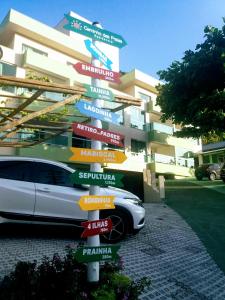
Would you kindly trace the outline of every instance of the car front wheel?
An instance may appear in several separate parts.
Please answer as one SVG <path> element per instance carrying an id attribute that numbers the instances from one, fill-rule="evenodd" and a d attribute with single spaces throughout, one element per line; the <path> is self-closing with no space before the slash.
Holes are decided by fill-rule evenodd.
<path id="1" fill-rule="evenodd" d="M 108 210 L 106 211 L 101 211 L 101 218 L 110 218 L 112 222 L 112 230 L 109 232 L 103 235 L 101 235 L 101 239 L 103 242 L 112 243 L 116 243 L 122 240 L 125 236 L 128 230 L 127 217 L 122 211 L 116 210 Z"/>
<path id="2" fill-rule="evenodd" d="M 214 173 L 210 173 L 209 178 L 209 180 L 214 181 L 216 179 L 216 175 Z"/>

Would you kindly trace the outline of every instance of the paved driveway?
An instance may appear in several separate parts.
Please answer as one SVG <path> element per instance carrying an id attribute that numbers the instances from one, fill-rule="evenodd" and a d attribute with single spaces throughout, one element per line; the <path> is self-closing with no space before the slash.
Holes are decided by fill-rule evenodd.
<path id="1" fill-rule="evenodd" d="M 125 272 L 135 279 L 144 276 L 149 276 L 152 280 L 152 286 L 139 298 L 144 299 L 214 299 L 225 300 L 225 276 L 220 270 L 208 254 L 199 239 L 182 218 L 164 204 L 146 204 L 146 211 L 147 215 L 145 228 L 136 236 L 129 237 L 121 243 L 120 255 L 124 258 Z M 40 260 L 44 255 L 51 256 L 56 252 L 63 256 L 65 246 L 69 244 L 76 244 L 80 241 L 79 235 L 67 229 L 63 230 L 50 229 L 46 231 L 45 227 L 37 228 L 31 232 L 23 227 L 19 228 L 14 226 L 7 229 L 2 228 L 0 236 L 0 272 L 1 276 L 9 272 L 17 260 Z"/>

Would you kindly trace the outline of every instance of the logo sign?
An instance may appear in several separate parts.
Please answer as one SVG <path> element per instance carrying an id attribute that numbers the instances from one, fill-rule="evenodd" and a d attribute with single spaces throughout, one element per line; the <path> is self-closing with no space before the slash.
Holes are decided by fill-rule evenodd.
<path id="1" fill-rule="evenodd" d="M 111 66 L 113 62 L 108 58 L 107 57 L 98 47 L 93 44 L 91 40 L 88 39 L 84 41 L 85 43 L 86 48 L 92 55 L 93 56 L 101 62 L 104 66 L 110 70 L 112 70 L 112 66 Z"/>
<path id="2" fill-rule="evenodd" d="M 115 207 L 113 202 L 115 198 L 115 196 L 104 196 L 92 195 L 88 195 L 86 196 L 81 196 L 81 198 L 79 200 L 79 205 L 81 209 L 81 210 L 88 211 L 93 210 L 110 209 L 114 209 Z"/>
<path id="3" fill-rule="evenodd" d="M 124 147 L 123 141 L 124 141 L 125 136 L 111 131 L 105 130 L 89 125 L 81 123 L 73 123 L 72 125 L 73 131 L 75 134 L 80 136 L 85 137 L 103 142 L 121 147 Z"/>
<path id="4" fill-rule="evenodd" d="M 122 163 L 126 160 L 126 156 L 123 152 L 117 151 L 100 150 L 81 148 L 76 148 L 72 147 L 69 149 L 73 152 L 73 156 L 68 160 L 72 161 L 87 162 L 94 163 L 92 162 L 101 163 Z"/>
<path id="5" fill-rule="evenodd" d="M 119 258 L 118 254 L 117 253 L 120 247 L 121 246 L 115 245 L 111 245 L 109 246 L 89 247 L 83 247 L 78 249 L 74 254 L 75 259 L 79 262 L 94 262 L 98 261 L 115 260 Z"/>
<path id="6" fill-rule="evenodd" d="M 110 90 L 99 87 L 91 86 L 93 85 L 83 84 L 87 91 L 84 95 L 85 96 L 96 99 L 99 99 L 107 101 L 114 101 L 114 95 Z"/>
<path id="7" fill-rule="evenodd" d="M 95 235 L 103 234 L 108 232 L 112 230 L 112 222 L 110 218 L 106 218 L 108 219 L 104 219 L 92 221 L 82 222 L 81 225 L 85 228 L 82 234 L 81 235 L 82 238 L 84 238 Z"/>
<path id="8" fill-rule="evenodd" d="M 124 40 L 122 36 L 119 35 L 103 29 L 97 27 L 85 22 L 70 16 L 71 15 L 65 14 L 65 16 L 68 22 L 68 24 L 64 25 L 64 28 L 86 36 L 95 40 L 106 43 L 113 46 L 120 48 L 124 47 L 126 45 L 126 41 Z"/>
<path id="9" fill-rule="evenodd" d="M 73 66 L 78 73 L 95 78 L 104 80 L 119 84 L 121 82 L 120 79 L 120 74 L 117 72 L 116 72 L 102 68 L 94 67 L 92 64 L 79 62 L 74 65 Z"/>
<path id="10" fill-rule="evenodd" d="M 112 123 L 119 124 L 119 120 L 117 120 L 121 117 L 118 114 L 111 112 L 110 111 L 105 109 L 99 108 L 86 101 L 80 100 L 75 105 L 75 106 L 79 111 L 80 113 L 90 117 L 98 119 L 104 121 Z"/>
<path id="11" fill-rule="evenodd" d="M 123 187 L 123 182 L 122 184 L 121 180 L 124 176 L 124 175 L 116 173 L 117 174 L 109 173 L 93 172 L 87 171 L 77 170 L 70 176 L 72 181 L 73 182 L 79 184 L 85 184 L 103 186 L 110 186 Z"/>

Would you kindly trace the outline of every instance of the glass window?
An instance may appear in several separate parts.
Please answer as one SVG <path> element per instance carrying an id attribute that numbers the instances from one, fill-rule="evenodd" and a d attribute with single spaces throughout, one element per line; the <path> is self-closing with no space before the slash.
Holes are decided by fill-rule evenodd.
<path id="1" fill-rule="evenodd" d="M 25 161 L 0 161 L 0 178 L 15 180 L 23 181 L 27 181 L 31 182 L 32 180 L 30 172 L 31 169 L 32 171 L 33 166 L 33 162 Z"/>
<path id="2" fill-rule="evenodd" d="M 72 147 L 85 148 L 91 148 L 91 140 L 86 139 L 88 138 L 83 137 L 73 134 L 72 139 Z"/>
<path id="3" fill-rule="evenodd" d="M 139 154 L 137 153 L 141 153 L 146 154 L 146 143 L 144 142 L 132 139 L 131 140 L 131 152 Z"/>
<path id="4" fill-rule="evenodd" d="M 139 95 L 140 99 L 141 99 L 146 103 L 150 101 L 151 100 L 151 96 L 144 94 L 140 92 L 139 91 Z"/>
<path id="5" fill-rule="evenodd" d="M 143 130 L 145 122 L 145 115 L 144 111 L 140 111 L 142 110 L 136 107 L 132 106 L 130 108 L 130 121 L 131 125 L 129 125 L 133 128 L 135 128 Z"/>
<path id="6" fill-rule="evenodd" d="M 45 163 L 36 163 L 35 170 L 35 178 L 34 182 L 44 184 L 72 187 L 73 185 L 70 179 L 71 172 L 63 168 L 49 164 Z"/>
<path id="7" fill-rule="evenodd" d="M 44 56 L 48 56 L 48 53 L 47 53 L 43 51 L 27 45 L 26 44 L 22 44 L 22 51 L 23 53 L 28 50 L 30 50 L 34 52 Z"/>

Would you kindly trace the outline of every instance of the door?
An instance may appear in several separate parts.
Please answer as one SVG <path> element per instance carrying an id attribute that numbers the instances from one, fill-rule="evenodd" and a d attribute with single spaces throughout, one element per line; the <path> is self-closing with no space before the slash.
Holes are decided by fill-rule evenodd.
<path id="1" fill-rule="evenodd" d="M 49 217 L 44 220 L 47 221 L 57 221 L 57 218 L 66 219 L 73 219 L 80 220 L 87 219 L 87 212 L 82 211 L 79 206 L 78 202 L 81 196 L 89 193 L 89 190 L 83 190 L 78 188 L 74 188 L 72 183 L 70 179 L 71 172 L 68 170 L 62 167 L 47 163 L 37 162 L 35 165 L 35 182 L 36 194 L 35 213 L 35 217 Z"/>
<path id="2" fill-rule="evenodd" d="M 32 170 L 33 162 L 29 161 L 12 160 L 10 161 L 0 161 L 0 213 L 8 215 L 8 217 L 16 218 L 17 217 L 27 217 L 33 215 L 34 211 L 35 197 L 35 187 L 32 181 L 32 175 L 30 171 Z"/>

